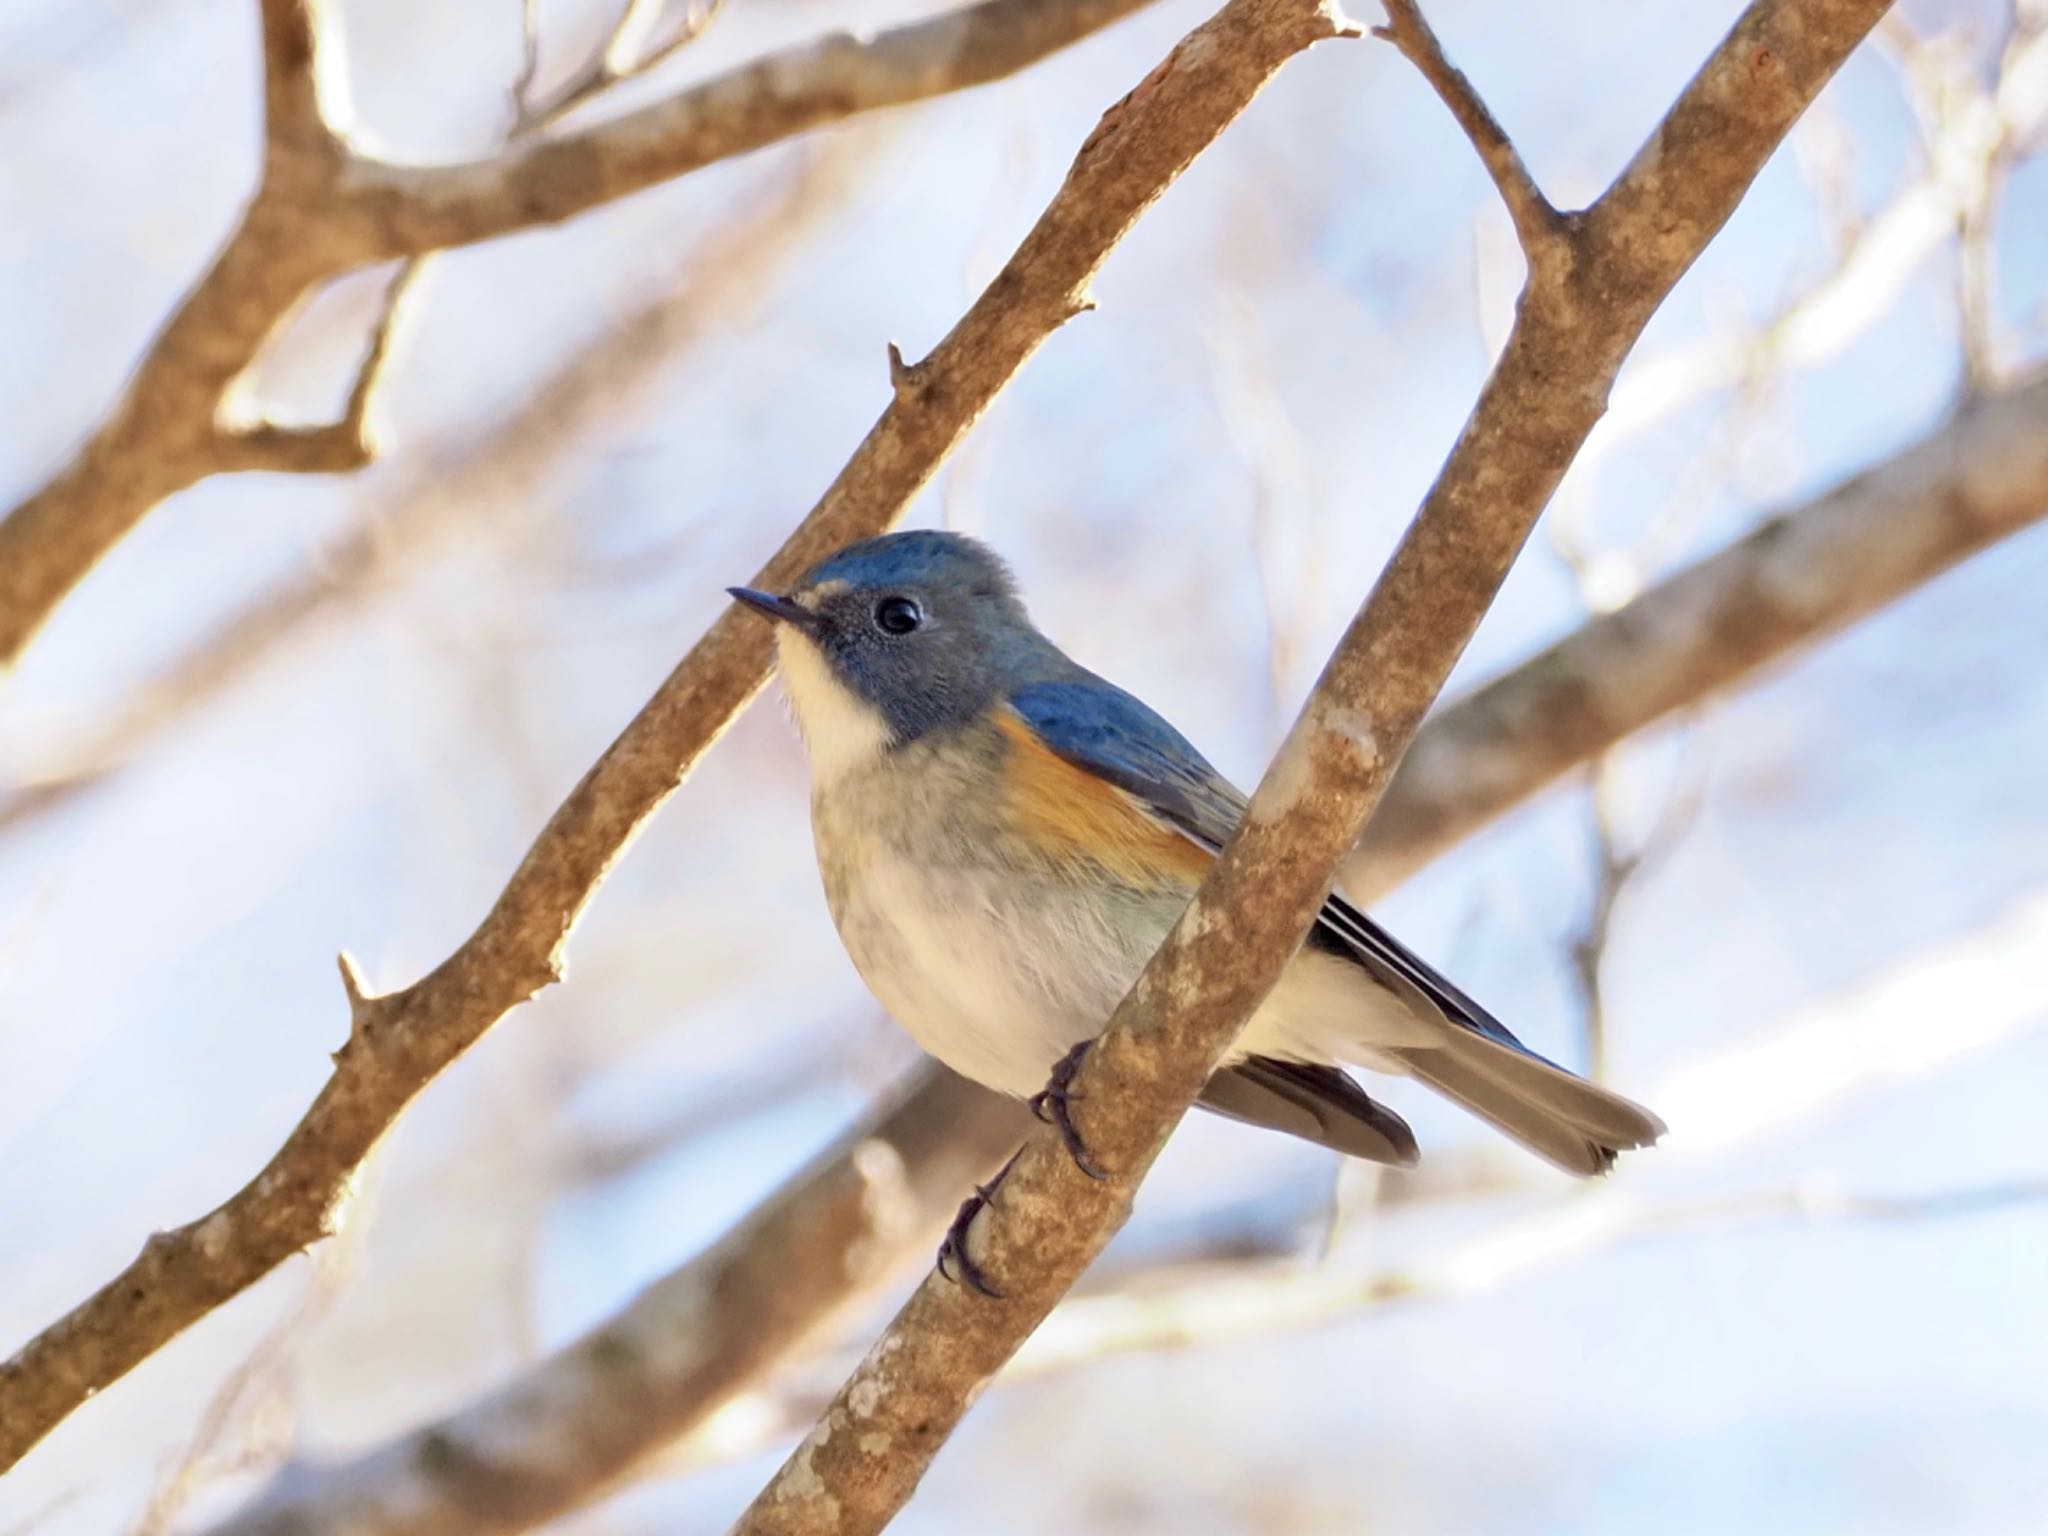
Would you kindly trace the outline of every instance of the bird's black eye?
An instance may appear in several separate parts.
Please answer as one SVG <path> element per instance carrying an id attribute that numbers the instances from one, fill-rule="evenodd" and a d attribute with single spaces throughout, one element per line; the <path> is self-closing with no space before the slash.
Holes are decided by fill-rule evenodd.
<path id="1" fill-rule="evenodd" d="M 896 636 L 906 635 L 917 629 L 923 621 L 923 615 L 916 602 L 904 596 L 890 596 L 881 600 L 875 608 L 874 622 L 885 633 Z"/>

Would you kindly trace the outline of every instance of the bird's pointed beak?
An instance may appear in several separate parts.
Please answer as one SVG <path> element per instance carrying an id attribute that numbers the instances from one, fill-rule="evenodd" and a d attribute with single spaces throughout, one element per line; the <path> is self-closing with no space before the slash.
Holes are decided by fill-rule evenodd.
<path id="1" fill-rule="evenodd" d="M 732 598 L 774 620 L 791 623 L 803 630 L 815 627 L 817 620 L 813 613 L 788 598 L 741 586 L 726 589 Z"/>

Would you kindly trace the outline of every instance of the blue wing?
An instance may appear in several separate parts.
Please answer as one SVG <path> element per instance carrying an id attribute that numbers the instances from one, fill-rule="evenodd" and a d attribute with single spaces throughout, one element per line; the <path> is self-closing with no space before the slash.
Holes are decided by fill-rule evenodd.
<path id="1" fill-rule="evenodd" d="M 1138 699 L 1089 673 L 1075 678 L 1024 685 L 1010 695 L 1010 704 L 1051 751 L 1141 800 L 1152 812 L 1213 853 L 1219 851 L 1241 820 L 1247 801 L 1175 728 Z M 1542 1061 L 1481 1006 L 1342 896 L 1329 896 L 1308 943 L 1359 963 L 1386 987 L 1417 1000 L 1455 1024 Z"/>
<path id="2" fill-rule="evenodd" d="M 1041 741 L 1057 755 L 1127 792 L 1190 838 L 1215 852 L 1234 830 L 1245 808 L 1245 798 L 1170 724 L 1135 697 L 1096 677 L 1028 684 L 1011 693 L 1010 704 Z"/>

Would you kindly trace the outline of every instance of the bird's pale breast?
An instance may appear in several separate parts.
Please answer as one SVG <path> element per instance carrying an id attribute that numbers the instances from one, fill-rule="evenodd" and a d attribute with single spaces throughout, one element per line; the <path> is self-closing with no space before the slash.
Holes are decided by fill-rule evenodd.
<path id="1" fill-rule="evenodd" d="M 875 995 L 926 1050 L 965 1075 L 1003 1092 L 1026 1096 L 1043 1086 L 1049 1068 L 1076 1042 L 1096 1035 L 1181 911 L 1210 856 L 1125 801 L 1120 791 L 1057 759 L 1013 722 L 1000 717 L 884 753 L 819 785 L 813 796 L 814 831 L 828 902 L 848 954 Z M 1406 1031 L 1405 1012 L 1352 966 L 1321 954 L 1303 954 L 1248 1029 L 1238 1051 L 1322 1062 L 1360 1058 L 1355 1044 L 1381 1014 L 1388 1030 Z"/>
<path id="2" fill-rule="evenodd" d="M 1042 1087 L 1049 1067 L 1077 1041 L 1096 1033 L 1185 902 L 1192 885 L 1174 880 L 1136 884 L 1107 878 L 1064 852 L 1044 852 L 1006 789 L 1007 744 L 991 729 L 956 732 L 903 747 L 819 787 L 813 798 L 814 832 L 829 907 L 849 955 L 874 994 L 925 1049 L 965 1075 L 1005 1092 L 1027 1095 Z"/>

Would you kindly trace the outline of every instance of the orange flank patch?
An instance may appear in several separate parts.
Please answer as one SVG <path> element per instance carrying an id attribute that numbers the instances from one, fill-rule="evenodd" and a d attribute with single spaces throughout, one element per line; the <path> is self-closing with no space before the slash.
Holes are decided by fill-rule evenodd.
<path id="1" fill-rule="evenodd" d="M 1056 860 L 1095 864 L 1116 878 L 1139 886 L 1198 883 L 1211 864 L 1211 855 L 1154 817 L 1133 796 L 1067 761 L 1042 743 L 1026 722 L 1009 710 L 998 711 L 995 721 L 1009 748 L 1004 761 L 1004 782 L 1012 826 L 1018 836 Z"/>

